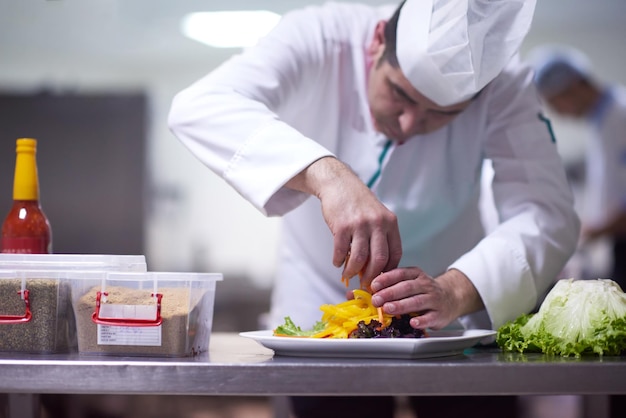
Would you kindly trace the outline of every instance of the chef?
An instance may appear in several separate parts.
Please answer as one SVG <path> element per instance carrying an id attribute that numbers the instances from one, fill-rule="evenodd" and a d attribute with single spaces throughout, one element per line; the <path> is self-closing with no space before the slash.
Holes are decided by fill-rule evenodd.
<path id="1" fill-rule="evenodd" d="M 582 250 L 590 243 L 599 238 L 605 238 L 611 241 L 612 247 L 610 277 L 626 290 L 626 88 L 615 83 L 603 82 L 594 76 L 589 60 L 582 52 L 570 47 L 553 45 L 537 47 L 529 53 L 529 60 L 535 68 L 535 82 L 542 97 L 552 110 L 563 116 L 583 121 L 591 128 L 585 153 L 586 165 L 585 197 L 581 238 L 579 245 Z"/>
<path id="2" fill-rule="evenodd" d="M 272 301 L 270 327 L 278 325 L 288 316 L 305 329 L 321 318 L 320 305 L 344 301 L 347 293 L 340 277 L 362 276 L 351 281 L 353 287 L 372 285 L 373 303 L 391 314 L 420 313 L 411 322 L 413 327 L 438 329 L 448 326 L 494 329 L 532 309 L 576 248 L 579 223 L 559 155 L 534 90 L 531 71 L 517 60 L 516 53 L 529 28 L 536 1 L 409 0 L 395 8 L 329 3 L 286 14 L 276 28 L 255 46 L 234 57 L 175 97 L 169 117 L 170 128 L 192 153 L 267 216 L 283 216 L 281 250 Z M 485 237 L 478 207 L 483 159 L 494 161 L 493 193 L 500 225 Z M 315 416 L 316 398 L 295 401 L 296 416 Z M 358 415 L 353 402 L 348 416 L 389 416 L 368 403 Z M 502 416 L 501 406 L 491 409 L 483 399 L 478 417 Z M 336 397 L 330 397 L 320 411 L 343 411 Z M 460 408 L 468 418 L 468 404 L 442 402 Z M 431 416 L 423 409 L 419 418 Z"/>

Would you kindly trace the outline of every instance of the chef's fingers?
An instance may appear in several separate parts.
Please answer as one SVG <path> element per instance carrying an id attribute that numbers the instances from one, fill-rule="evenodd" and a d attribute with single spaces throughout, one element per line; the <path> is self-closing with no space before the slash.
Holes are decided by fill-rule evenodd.
<path id="1" fill-rule="evenodd" d="M 375 231 L 372 235 L 369 242 L 370 243 L 369 256 L 366 264 L 361 272 L 360 283 L 360 287 L 363 289 L 368 289 L 372 280 L 383 271 L 388 262 L 389 256 L 389 251 L 387 239 L 386 240 L 387 234 L 380 231 Z"/>
<path id="2" fill-rule="evenodd" d="M 412 281 L 419 278 L 428 282 L 431 280 L 429 276 L 424 273 L 419 267 L 409 267 L 407 268 L 396 268 L 382 273 L 373 279 L 371 286 L 373 292 L 377 292 L 390 287 L 398 283 L 405 281 Z M 395 296 L 393 291 L 386 291 L 385 296 L 392 298 Z M 412 289 L 411 287 L 406 289 Z"/>
<path id="3" fill-rule="evenodd" d="M 372 297 L 372 304 L 376 307 L 383 307 L 386 313 L 394 315 L 398 315 L 424 311 L 436 308 L 436 302 L 439 293 L 438 288 L 434 280 L 420 269 L 416 267 L 409 268 L 399 268 L 382 274 L 375 278 L 371 284 L 372 291 L 375 292 Z"/>
<path id="4" fill-rule="evenodd" d="M 369 290 L 371 281 L 382 272 L 385 272 L 396 268 L 402 256 L 402 249 L 399 231 L 394 222 L 389 229 L 375 229 L 372 233 L 370 240 L 370 254 L 361 279 L 361 287 Z"/>
<path id="5" fill-rule="evenodd" d="M 376 307 L 383 307 L 386 313 L 394 315 L 398 315 L 415 312 L 418 312 L 433 308 L 432 301 L 433 297 L 433 293 L 429 285 L 421 286 L 417 283 L 419 280 L 406 280 L 397 283 L 376 292 L 372 297 L 372 304 Z"/>
<path id="6" fill-rule="evenodd" d="M 388 314 L 393 315 L 399 315 L 420 312 L 424 312 L 435 308 L 436 305 L 433 302 L 433 298 L 432 294 L 426 293 L 421 293 L 419 294 L 414 294 L 410 296 L 386 302 L 382 305 L 383 310 Z"/>
<path id="7" fill-rule="evenodd" d="M 384 303 L 382 306 L 384 312 L 392 315 L 417 314 L 417 317 L 411 319 L 410 323 L 413 328 L 420 329 L 441 329 L 450 323 L 455 318 L 452 318 L 452 310 L 447 307 L 445 303 L 434 294 L 430 293 L 420 293 L 409 297 L 391 302 Z"/>
<path id="8" fill-rule="evenodd" d="M 415 328 L 424 329 L 428 328 L 435 329 L 440 329 L 452 322 L 457 315 L 453 305 L 438 282 L 429 276 L 419 268 L 401 268 L 379 275 L 372 283 L 372 289 L 377 292 L 372 295 L 372 304 L 376 307 L 382 307 L 385 313 L 392 315 L 413 314 L 418 314 L 418 318 L 411 319 L 411 325 Z"/>
<path id="9" fill-rule="evenodd" d="M 388 256 L 387 264 L 384 267 L 382 271 L 389 271 L 397 268 L 402 256 L 402 247 L 400 233 L 398 227 L 389 229 L 387 234 Z"/>
<path id="10" fill-rule="evenodd" d="M 344 265 L 348 258 L 350 251 L 351 235 L 347 231 L 343 232 L 339 232 L 334 235 L 333 265 L 336 267 L 340 267 Z"/>
<path id="11" fill-rule="evenodd" d="M 410 323 L 411 327 L 422 330 L 427 329 L 438 330 L 443 328 L 448 325 L 451 321 L 447 320 L 446 317 L 439 311 L 433 310 L 424 312 L 410 319 Z"/>
<path id="12" fill-rule="evenodd" d="M 350 245 L 350 250 L 349 257 L 347 257 L 342 276 L 348 278 L 352 278 L 364 269 L 369 258 L 369 237 L 368 235 L 356 233 L 352 238 L 352 241 Z"/>

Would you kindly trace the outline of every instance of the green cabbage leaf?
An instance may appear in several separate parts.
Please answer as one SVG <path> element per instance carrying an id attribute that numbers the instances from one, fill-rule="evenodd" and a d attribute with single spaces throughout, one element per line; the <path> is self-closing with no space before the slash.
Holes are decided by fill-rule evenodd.
<path id="1" fill-rule="evenodd" d="M 496 342 L 504 351 L 531 352 L 540 352 L 551 355 L 580 357 L 587 354 L 604 355 L 619 355 L 626 351 L 626 293 L 613 281 L 609 279 L 583 280 L 566 279 L 558 281 L 546 296 L 537 313 L 523 315 L 499 328 L 497 332 Z"/>
<path id="2" fill-rule="evenodd" d="M 308 330 L 303 330 L 293 322 L 291 318 L 287 316 L 288 317 L 284 317 L 285 323 L 279 326 L 274 330 L 274 334 L 280 334 L 284 335 L 293 336 L 307 337 L 318 333 L 324 330 L 326 325 L 320 321 L 316 322 L 312 329 Z"/>

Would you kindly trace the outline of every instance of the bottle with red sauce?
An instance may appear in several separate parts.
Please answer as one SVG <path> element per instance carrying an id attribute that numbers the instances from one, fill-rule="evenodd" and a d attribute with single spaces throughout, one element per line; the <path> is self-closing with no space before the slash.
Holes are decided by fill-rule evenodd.
<path id="1" fill-rule="evenodd" d="M 21 138 L 17 140 L 13 196 L 13 205 L 3 223 L 0 246 L 2 253 L 31 254 L 47 254 L 52 253 L 52 236 L 50 224 L 40 205 L 38 175 L 36 157 L 37 140 L 30 138 Z"/>

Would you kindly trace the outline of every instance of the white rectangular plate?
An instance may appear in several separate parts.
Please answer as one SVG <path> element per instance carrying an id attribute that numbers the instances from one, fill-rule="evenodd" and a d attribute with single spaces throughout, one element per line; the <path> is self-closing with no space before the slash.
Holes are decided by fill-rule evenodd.
<path id="1" fill-rule="evenodd" d="M 491 342 L 496 332 L 491 330 L 469 330 L 429 331 L 429 336 L 422 338 L 361 339 L 323 339 L 273 336 L 273 331 L 269 330 L 241 332 L 240 336 L 252 339 L 265 347 L 274 351 L 275 355 L 284 356 L 313 357 L 383 358 L 414 359 L 457 355 L 482 341 Z"/>

